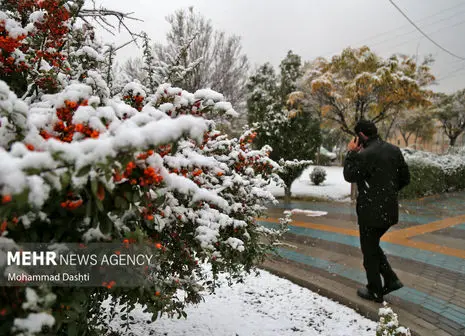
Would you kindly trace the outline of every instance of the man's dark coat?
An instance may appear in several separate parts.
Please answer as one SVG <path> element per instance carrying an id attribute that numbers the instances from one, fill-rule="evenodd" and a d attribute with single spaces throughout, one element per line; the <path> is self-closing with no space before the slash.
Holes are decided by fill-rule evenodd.
<path id="1" fill-rule="evenodd" d="M 397 223 L 399 219 L 398 200 L 398 192 L 410 182 L 410 175 L 408 167 L 399 148 L 383 141 L 378 137 L 368 140 L 361 152 L 349 152 L 346 157 L 344 164 L 344 177 L 347 182 L 356 183 L 358 188 L 357 207 L 356 207 L 359 225 L 362 225 L 381 228 L 388 228 Z"/>

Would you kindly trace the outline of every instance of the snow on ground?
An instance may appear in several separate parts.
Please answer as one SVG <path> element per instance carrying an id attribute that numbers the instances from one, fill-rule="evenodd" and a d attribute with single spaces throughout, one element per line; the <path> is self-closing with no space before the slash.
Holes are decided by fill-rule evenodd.
<path id="1" fill-rule="evenodd" d="M 322 167 L 327 173 L 325 182 L 317 186 L 312 183 L 310 179 L 310 172 L 317 166 L 310 166 L 304 170 L 300 177 L 295 180 L 291 188 L 292 195 L 296 197 L 314 197 L 340 201 L 350 201 L 350 184 L 345 181 L 343 175 L 343 168 L 334 166 Z M 274 185 L 268 187 L 274 196 L 284 196 L 284 188 Z"/>
<path id="2" fill-rule="evenodd" d="M 254 335 L 279 336 L 294 335 L 319 336 L 373 336 L 376 332 L 376 323 L 365 318 L 358 314 L 353 310 L 303 288 L 283 279 L 261 270 L 259 278 L 252 275 L 246 277 L 245 282 L 228 287 L 223 278 L 222 285 L 215 294 L 206 296 L 205 301 L 196 306 L 187 307 L 187 319 L 171 319 L 164 317 L 150 324 L 145 324 L 148 314 L 143 313 L 139 306 L 133 314 L 136 323 L 131 330 L 135 336 L 158 335 L 174 336 L 183 335 L 203 336 L 207 335 L 250 336 Z M 115 326 L 122 321 L 113 320 L 111 325 Z"/>
<path id="3" fill-rule="evenodd" d="M 324 211 L 303 210 L 301 210 L 303 209 L 293 209 L 289 212 L 292 214 L 300 214 L 304 215 L 308 217 L 315 217 L 324 216 L 328 214 L 328 212 Z"/>

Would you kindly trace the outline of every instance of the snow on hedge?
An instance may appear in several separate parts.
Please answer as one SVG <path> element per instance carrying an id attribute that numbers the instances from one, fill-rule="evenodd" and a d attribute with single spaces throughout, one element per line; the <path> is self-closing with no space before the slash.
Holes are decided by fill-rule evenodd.
<path id="1" fill-rule="evenodd" d="M 442 155 L 436 154 L 430 152 L 420 151 L 409 149 L 402 149 L 403 154 L 405 159 L 408 163 L 415 163 L 421 165 L 435 166 L 441 169 L 447 173 L 451 173 L 465 167 L 465 148 L 459 148 L 454 152 L 447 154 Z"/>

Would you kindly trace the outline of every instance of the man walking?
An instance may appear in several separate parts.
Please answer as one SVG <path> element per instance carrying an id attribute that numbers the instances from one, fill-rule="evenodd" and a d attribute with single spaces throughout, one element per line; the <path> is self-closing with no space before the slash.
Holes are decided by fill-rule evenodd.
<path id="1" fill-rule="evenodd" d="M 361 120 L 356 124 L 355 131 L 358 136 L 348 144 L 348 152 L 344 164 L 344 177 L 347 182 L 357 183 L 358 192 L 356 209 L 360 233 L 360 242 L 363 255 L 363 264 L 366 271 L 368 283 L 366 288 L 357 289 L 357 294 L 362 298 L 378 302 L 383 302 L 383 296 L 403 286 L 389 264 L 387 259 L 379 245 L 381 237 L 385 234 L 392 225 L 398 223 L 399 215 L 398 192 L 410 182 L 410 175 L 408 167 L 399 148 L 383 141 L 378 135 L 376 126 L 372 121 Z M 382 283 L 381 274 L 384 280 L 384 287 Z"/>

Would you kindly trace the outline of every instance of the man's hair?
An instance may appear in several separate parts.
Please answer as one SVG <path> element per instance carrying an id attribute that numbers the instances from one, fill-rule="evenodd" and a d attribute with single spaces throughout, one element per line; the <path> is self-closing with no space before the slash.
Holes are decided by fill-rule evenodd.
<path id="1" fill-rule="evenodd" d="M 376 125 L 371 121 L 367 120 L 360 120 L 356 125 L 354 129 L 357 135 L 361 132 L 365 135 L 370 138 L 376 136 L 378 133 Z"/>

